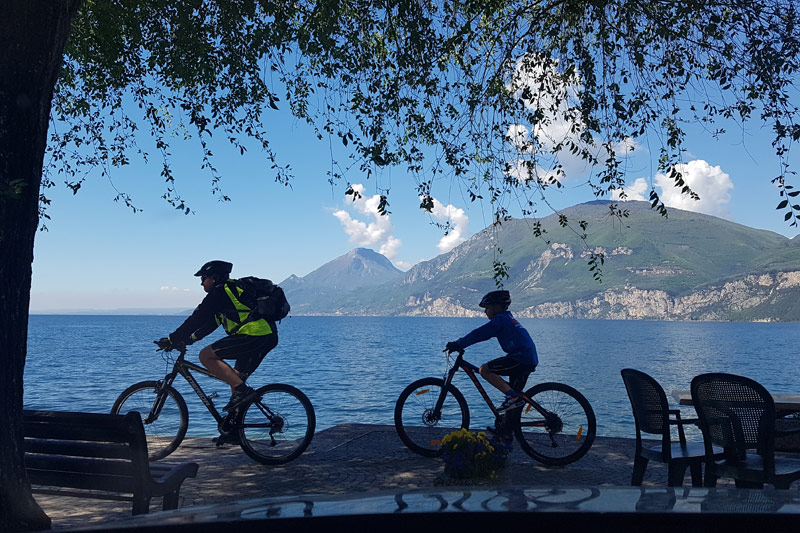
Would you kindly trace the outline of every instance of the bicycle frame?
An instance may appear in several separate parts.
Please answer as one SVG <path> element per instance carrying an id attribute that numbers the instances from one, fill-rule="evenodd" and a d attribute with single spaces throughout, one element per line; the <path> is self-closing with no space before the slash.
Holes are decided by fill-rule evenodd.
<path id="1" fill-rule="evenodd" d="M 455 375 L 459 370 L 463 370 L 468 376 L 495 417 L 499 417 L 500 415 L 483 386 L 477 378 L 476 373 L 479 373 L 479 368 L 463 359 L 463 352 L 459 352 L 452 366 L 448 371 L 442 391 L 435 405 L 435 413 L 440 413 L 446 397 L 448 387 L 451 383 Z M 532 399 L 521 393 L 522 398 L 528 405 L 526 412 L 532 407 L 538 411 L 544 418 L 541 420 L 521 422 L 519 426 L 530 427 L 541 427 L 545 426 L 547 421 L 552 418 L 552 414 Z"/>
<path id="2" fill-rule="evenodd" d="M 165 376 L 163 380 L 159 380 L 158 394 L 151 410 L 144 422 L 149 423 L 158 418 L 166 396 L 160 393 L 168 386 L 172 386 L 177 376 L 180 375 L 188 382 L 192 389 L 215 420 L 219 427 L 231 415 L 223 416 L 217 409 L 211 400 L 217 396 L 211 395 L 207 395 L 191 372 L 193 371 L 218 381 L 223 381 L 215 376 L 207 369 L 189 361 L 185 360 L 186 350 L 179 350 L 179 355 L 173 365 L 173 369 Z"/>
<path id="3" fill-rule="evenodd" d="M 237 420 L 238 408 L 233 412 L 223 416 L 212 402 L 215 395 L 207 395 L 191 372 L 193 371 L 218 381 L 223 381 L 214 375 L 207 369 L 185 359 L 186 349 L 179 349 L 179 355 L 174 364 L 172 371 L 167 374 L 164 379 L 159 381 L 158 393 L 150 412 L 144 420 L 145 423 L 151 423 L 158 418 L 167 395 L 161 393 L 165 387 L 172 385 L 179 374 L 189 383 L 192 389 L 215 420 L 220 431 L 231 431 L 243 426 L 242 420 Z M 259 410 L 267 416 L 270 421 L 270 424 L 247 424 L 246 427 L 256 428 L 261 427 L 270 428 L 270 437 L 282 429 L 282 424 L 278 425 L 273 422 L 274 412 L 259 400 L 256 404 Z"/>

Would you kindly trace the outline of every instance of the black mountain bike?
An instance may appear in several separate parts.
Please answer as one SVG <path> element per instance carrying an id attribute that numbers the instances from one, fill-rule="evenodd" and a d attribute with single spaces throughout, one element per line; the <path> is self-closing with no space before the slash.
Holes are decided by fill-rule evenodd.
<path id="1" fill-rule="evenodd" d="M 213 403 L 216 393 L 206 395 L 191 372 L 195 372 L 219 380 L 206 369 L 185 359 L 186 347 L 176 348 L 179 354 L 174 360 L 168 350 L 163 352 L 168 366 L 172 363 L 172 368 L 161 381 L 143 381 L 130 386 L 119 395 L 112 408 L 112 414 L 122 414 L 135 410 L 141 414 L 146 434 L 150 460 L 157 460 L 166 457 L 176 449 L 185 437 L 188 426 L 188 409 L 184 399 L 172 385 L 178 374 L 187 381 L 217 423 L 221 435 L 228 441 L 238 442 L 246 454 L 259 463 L 271 465 L 286 463 L 300 456 L 310 443 L 315 431 L 315 413 L 311 402 L 298 388 L 285 384 L 269 384 L 256 389 L 253 399 L 237 407 L 234 412 L 223 417 Z"/>
<path id="2" fill-rule="evenodd" d="M 498 425 L 512 428 L 522 450 L 534 459 L 548 466 L 566 465 L 578 460 L 586 454 L 595 440 L 596 420 L 592 407 L 586 398 L 574 388 L 560 383 L 539 383 L 523 393 L 525 405 L 500 415 L 476 375 L 479 368 L 463 359 L 463 352 L 460 351 L 450 367 L 451 354 L 447 356 L 447 369 L 444 379 L 432 377 L 420 379 L 412 383 L 402 391 L 396 403 L 394 417 L 396 429 L 401 439 L 409 449 L 423 456 L 436 457 L 442 454 L 441 442 L 445 435 L 461 428 L 469 428 L 470 414 L 465 397 L 451 382 L 459 368 L 467 374 L 495 416 Z"/>

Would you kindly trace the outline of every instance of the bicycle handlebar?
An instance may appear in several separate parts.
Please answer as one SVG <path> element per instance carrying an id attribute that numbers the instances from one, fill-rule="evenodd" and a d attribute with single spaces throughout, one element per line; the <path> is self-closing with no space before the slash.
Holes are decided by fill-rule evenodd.
<path id="1" fill-rule="evenodd" d="M 158 346 L 157 351 L 170 352 L 174 350 L 178 351 L 181 356 L 185 355 L 187 351 L 187 345 L 183 343 L 178 344 L 174 344 L 167 346 L 162 346 L 158 340 L 152 342 Z"/>

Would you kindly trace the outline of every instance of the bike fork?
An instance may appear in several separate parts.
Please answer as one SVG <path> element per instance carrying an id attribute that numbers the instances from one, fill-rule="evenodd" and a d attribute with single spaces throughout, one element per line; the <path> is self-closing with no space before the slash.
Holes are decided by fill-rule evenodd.
<path id="1" fill-rule="evenodd" d="M 151 407 L 150 411 L 144 421 L 144 424 L 149 424 L 157 420 L 165 403 L 166 395 L 167 395 L 166 388 L 167 386 L 165 381 L 158 381 L 156 388 L 156 396 Z"/>

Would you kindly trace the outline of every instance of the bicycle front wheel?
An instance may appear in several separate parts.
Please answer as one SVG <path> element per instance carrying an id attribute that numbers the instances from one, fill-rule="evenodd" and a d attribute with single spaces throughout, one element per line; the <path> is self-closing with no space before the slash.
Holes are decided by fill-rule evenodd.
<path id="1" fill-rule="evenodd" d="M 441 410 L 436 411 L 436 404 L 442 393 L 444 386 L 444 380 L 437 378 L 423 378 L 412 383 L 402 391 L 396 403 L 394 414 L 395 427 L 400 438 L 407 447 L 414 452 L 427 457 L 436 457 L 442 454 L 441 441 L 446 434 L 459 429 L 469 427 L 469 412 L 467 403 L 462 393 L 450 383 Z"/>
<path id="2" fill-rule="evenodd" d="M 310 444 L 314 434 L 316 421 L 313 407 L 309 399 L 297 388 L 284 384 L 271 384 L 259 388 L 254 399 L 241 408 L 239 433 L 241 446 L 247 455 L 261 464 L 273 465 L 286 463 L 300 456 Z"/>
<path id="3" fill-rule="evenodd" d="M 132 411 L 138 411 L 142 418 L 147 442 L 148 455 L 150 460 L 160 460 L 172 453 L 179 445 L 185 436 L 188 426 L 188 409 L 182 396 L 171 386 L 164 388 L 161 395 L 157 394 L 159 382 L 154 381 L 145 381 L 132 385 L 122 392 L 113 405 L 111 414 L 125 414 Z"/>
<path id="4" fill-rule="evenodd" d="M 519 421 L 516 425 L 515 433 L 521 448 L 531 457 L 547 466 L 560 466 L 575 462 L 587 453 L 595 438 L 596 420 L 592 407 L 586 398 L 574 388 L 560 383 L 541 383 L 529 389 L 525 394 L 549 413 L 543 415 L 529 403 L 518 410 Z"/>

